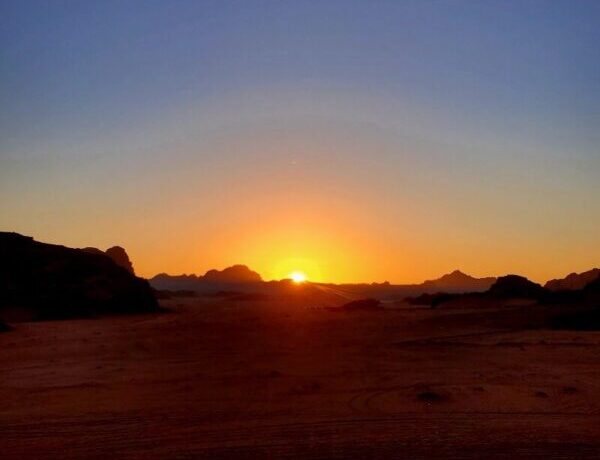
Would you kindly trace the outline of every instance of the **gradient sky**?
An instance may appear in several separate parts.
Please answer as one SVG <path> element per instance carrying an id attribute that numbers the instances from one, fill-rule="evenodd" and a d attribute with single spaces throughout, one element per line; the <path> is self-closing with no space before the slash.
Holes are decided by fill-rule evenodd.
<path id="1" fill-rule="evenodd" d="M 295 270 L 304 270 L 312 280 L 419 282 L 458 268 L 477 276 L 519 273 L 538 281 L 600 266 L 600 2 L 594 1 L 110 1 L 0 1 L 0 228 L 71 246 L 126 246 L 139 274 L 195 273 L 245 262 L 268 278 L 280 278 Z"/>

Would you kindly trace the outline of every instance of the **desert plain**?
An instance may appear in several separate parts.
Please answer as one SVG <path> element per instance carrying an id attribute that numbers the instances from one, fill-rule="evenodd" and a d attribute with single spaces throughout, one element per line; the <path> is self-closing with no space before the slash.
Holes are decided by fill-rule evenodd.
<path id="1" fill-rule="evenodd" d="M 302 300 L 239 301 L 210 297 L 163 299 L 164 313 L 73 320 L 21 323 L 11 332 L 0 334 L 0 454 L 3 459 L 208 458 L 214 459 L 355 458 L 426 458 L 453 459 L 546 458 L 598 458 L 600 451 L 600 332 L 551 330 L 542 323 L 549 307 L 516 302 L 434 309 L 390 303 L 381 311 L 336 311 Z"/>

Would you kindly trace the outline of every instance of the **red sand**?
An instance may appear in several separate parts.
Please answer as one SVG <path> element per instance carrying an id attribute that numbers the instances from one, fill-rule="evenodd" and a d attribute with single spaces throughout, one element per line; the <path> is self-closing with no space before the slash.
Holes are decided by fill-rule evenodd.
<path id="1" fill-rule="evenodd" d="M 279 459 L 284 458 L 486 458 L 598 458 L 600 447 L 600 333 L 518 331 L 522 315 L 494 311 L 403 309 L 397 311 L 338 313 L 281 302 L 235 302 L 195 299 L 175 308 L 173 313 L 88 320 L 17 324 L 14 332 L 0 334 L 0 457 L 4 459 L 205 458 Z"/>

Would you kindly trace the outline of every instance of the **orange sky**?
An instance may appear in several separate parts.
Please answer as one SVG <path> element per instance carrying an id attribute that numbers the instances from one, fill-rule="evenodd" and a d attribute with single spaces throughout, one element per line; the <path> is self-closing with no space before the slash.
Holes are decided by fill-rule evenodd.
<path id="1" fill-rule="evenodd" d="M 178 165 L 152 158 L 159 164 L 141 176 L 134 174 L 136 164 L 113 168 L 101 164 L 83 165 L 78 170 L 53 178 L 53 164 L 43 173 L 53 192 L 47 195 L 47 183 L 33 183 L 9 209 L 12 229 L 46 241 L 78 247 L 123 245 L 129 252 L 138 274 L 148 277 L 160 272 L 201 274 L 207 270 L 242 263 L 261 273 L 265 279 L 281 279 L 296 269 L 305 272 L 310 280 L 338 282 L 419 282 L 459 269 L 476 276 L 519 273 L 540 281 L 597 266 L 597 236 L 598 216 L 589 216 L 586 198 L 576 200 L 573 191 L 548 202 L 544 195 L 554 185 L 541 181 L 518 180 L 503 189 L 495 184 L 501 171 L 494 168 L 494 174 L 462 180 L 442 165 L 420 165 L 419 157 L 406 156 L 388 160 L 394 167 L 383 167 L 363 153 L 378 148 L 381 155 L 396 147 L 369 140 L 345 139 L 339 133 L 316 136 L 271 134 L 269 130 L 258 137 L 253 133 L 218 139 L 209 146 L 213 155 L 199 159 L 188 145 Z M 235 164 L 225 164 L 219 157 L 224 152 L 236 152 Z"/>

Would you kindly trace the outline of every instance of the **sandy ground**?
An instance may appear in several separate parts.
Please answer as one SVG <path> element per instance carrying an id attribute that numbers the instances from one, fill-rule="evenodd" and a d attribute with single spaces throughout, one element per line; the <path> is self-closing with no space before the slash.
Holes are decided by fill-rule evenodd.
<path id="1" fill-rule="evenodd" d="M 174 312 L 155 315 L 19 324 L 13 332 L 0 334 L 0 459 L 208 458 L 278 459 L 285 458 L 472 458 L 600 458 L 600 333 L 519 330 L 528 320 L 520 310 L 437 310 L 399 308 L 394 311 L 339 313 L 287 302 L 239 302 L 197 299 L 169 301 Z"/>

